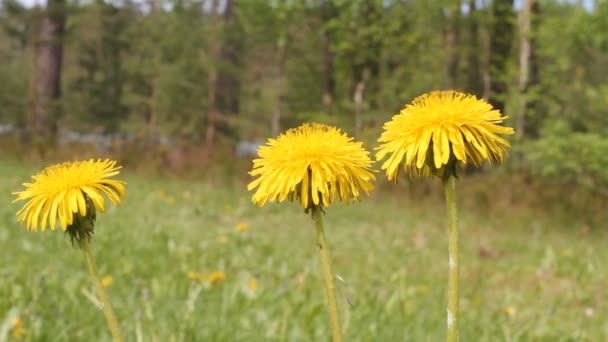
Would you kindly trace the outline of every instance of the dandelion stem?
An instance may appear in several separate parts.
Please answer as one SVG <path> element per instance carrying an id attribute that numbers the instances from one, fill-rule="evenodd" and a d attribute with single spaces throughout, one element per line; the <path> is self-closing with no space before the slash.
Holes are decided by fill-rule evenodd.
<path id="1" fill-rule="evenodd" d="M 339 318 L 338 306 L 335 291 L 335 285 L 333 275 L 331 271 L 330 259 L 325 237 L 322 219 L 322 213 L 321 208 L 317 206 L 312 206 L 312 217 L 315 223 L 316 231 L 317 245 L 319 249 L 323 273 L 325 280 L 325 284 L 327 295 L 332 332 L 333 342 L 342 342 L 342 336 Z"/>
<path id="2" fill-rule="evenodd" d="M 459 248 L 456 205 L 455 200 L 455 190 L 456 180 L 454 176 L 449 176 L 444 182 L 448 220 L 449 257 L 448 299 L 447 314 L 447 342 L 458 342 L 459 305 Z"/>
<path id="3" fill-rule="evenodd" d="M 100 299 L 103 306 L 103 311 L 105 316 L 111 333 L 115 342 L 123 342 L 123 339 L 119 329 L 117 321 L 114 314 L 108 297 L 99 277 L 90 249 L 90 241 L 86 238 L 80 239 L 80 246 L 86 258 L 89 271 L 94 281 Z"/>

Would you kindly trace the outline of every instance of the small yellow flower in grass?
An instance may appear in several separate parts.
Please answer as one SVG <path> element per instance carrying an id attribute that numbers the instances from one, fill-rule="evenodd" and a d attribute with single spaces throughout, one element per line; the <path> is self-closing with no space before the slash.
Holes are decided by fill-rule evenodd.
<path id="1" fill-rule="evenodd" d="M 80 221 L 85 218 L 89 221 L 94 221 L 96 212 L 105 212 L 104 195 L 114 204 L 119 204 L 121 197 L 125 196 L 125 182 L 108 179 L 118 174 L 120 168 L 115 161 L 92 159 L 88 161 L 70 162 L 49 166 L 33 177 L 31 183 L 24 183 L 25 190 L 12 193 L 18 196 L 15 201 L 26 201 L 25 205 L 18 213 L 18 221 L 25 224 L 28 230 L 44 230 L 48 227 L 54 231 L 57 220 L 62 230 L 67 231 L 73 237 L 80 238 L 82 234 L 89 236 L 93 231 L 79 230 Z"/>
<path id="2" fill-rule="evenodd" d="M 113 282 L 113 277 L 111 276 L 104 276 L 101 281 L 102 285 L 105 287 L 109 287 Z"/>
<path id="3" fill-rule="evenodd" d="M 507 118 L 485 101 L 474 96 L 453 91 L 435 91 L 420 96 L 415 99 L 384 125 L 384 131 L 378 140 L 381 144 L 376 155 L 378 160 L 382 160 L 388 155 L 388 159 L 383 163 L 381 168 L 386 171 L 389 180 L 396 179 L 399 171 L 399 166 L 403 160 L 405 171 L 411 175 L 426 176 L 436 175 L 443 177 L 454 175 L 456 162 L 469 163 L 479 167 L 485 160 L 502 162 L 509 143 L 498 134 L 515 134 L 512 128 L 498 125 Z"/>
<path id="4" fill-rule="evenodd" d="M 509 306 L 504 308 L 503 311 L 507 316 L 514 316 L 517 312 L 516 308 Z"/>
<path id="5" fill-rule="evenodd" d="M 207 273 L 199 273 L 190 271 L 190 272 L 187 273 L 187 277 L 192 280 L 203 282 L 207 281 L 209 277 Z"/>
<path id="6" fill-rule="evenodd" d="M 11 323 L 10 333 L 13 338 L 17 339 L 21 339 L 24 335 L 24 326 L 23 321 L 19 318 L 14 318 Z"/>
<path id="7" fill-rule="evenodd" d="M 255 204 L 262 206 L 268 201 L 298 200 L 303 208 L 307 209 L 313 205 L 320 205 L 326 207 L 338 200 L 346 202 L 360 198 L 362 191 L 368 193 L 373 187 L 372 182 L 375 178 L 370 169 L 372 163 L 367 152 L 360 142 L 356 142 L 336 128 L 319 124 L 305 124 L 297 128 L 288 130 L 275 139 L 269 139 L 267 145 L 261 146 L 258 151 L 259 158 L 254 160 L 253 170 L 249 174 L 259 177 L 248 185 L 248 190 L 257 189 L 252 199 Z"/>
<path id="8" fill-rule="evenodd" d="M 256 290 L 258 286 L 257 280 L 254 278 L 250 278 L 247 285 L 249 289 L 254 290 Z"/>
<path id="9" fill-rule="evenodd" d="M 248 230 L 249 230 L 249 225 L 245 223 L 239 223 L 233 228 L 238 232 L 244 232 Z"/>
<path id="10" fill-rule="evenodd" d="M 403 309 L 406 310 L 410 310 L 408 309 L 412 308 L 412 302 L 408 300 L 405 300 L 403 303 Z"/>
<path id="11" fill-rule="evenodd" d="M 226 280 L 226 276 L 225 272 L 221 271 L 212 272 L 208 279 L 212 286 L 213 285 L 217 283 L 217 282 Z"/>

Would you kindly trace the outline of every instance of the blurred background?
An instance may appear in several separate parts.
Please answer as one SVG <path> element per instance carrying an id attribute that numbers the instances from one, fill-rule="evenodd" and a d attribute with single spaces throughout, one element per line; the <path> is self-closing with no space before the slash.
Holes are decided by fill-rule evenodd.
<path id="1" fill-rule="evenodd" d="M 84 1 L 62 0 L 0 0 L 0 194 L 0 251 L 4 251 L 0 274 L 0 341 L 110 341 L 109 335 L 94 300 L 92 283 L 63 233 L 30 233 L 18 226 L 13 193 L 39 169 L 54 162 L 102 157 L 114 158 L 124 167 L 119 178 L 128 182 L 128 198 L 99 218 L 94 241 L 95 253 L 127 341 L 323 341 L 329 335 L 311 221 L 296 204 L 254 206 L 246 186 L 257 147 L 286 129 L 311 121 L 335 125 L 364 143 L 372 153 L 383 124 L 420 94 L 437 89 L 456 89 L 483 98 L 509 117 L 505 124 L 517 129 L 504 166 L 461 171 L 457 191 L 462 241 L 461 338 L 466 341 L 608 341 L 608 252 L 606 248 L 608 208 L 608 0 L 149 0 Z M 376 190 L 361 203 L 331 206 L 326 216 L 345 334 L 349 341 L 436 341 L 444 339 L 447 251 L 443 192 L 439 180 L 413 181 L 403 174 L 395 186 L 379 172 Z M 208 273 L 224 274 L 223 280 L 213 284 L 200 280 Z"/>
<path id="2" fill-rule="evenodd" d="M 517 129 L 506 170 L 510 180 L 525 178 L 562 187 L 581 187 L 605 200 L 608 194 L 608 1 L 458 0 L 399 1 L 395 0 L 173 0 L 129 1 L 3 0 L 0 10 L 0 153 L 22 159 L 47 160 L 109 155 L 129 167 L 175 175 L 190 174 L 203 177 L 212 172 L 245 176 L 258 146 L 268 138 L 308 120 L 334 124 L 373 148 L 383 124 L 420 93 L 438 89 L 455 89 L 484 98 L 509 117 L 507 124 Z"/>

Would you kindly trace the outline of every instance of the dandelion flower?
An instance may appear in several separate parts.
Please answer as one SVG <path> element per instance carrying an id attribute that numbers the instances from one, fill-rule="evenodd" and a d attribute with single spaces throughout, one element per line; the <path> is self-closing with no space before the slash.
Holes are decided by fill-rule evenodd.
<path id="1" fill-rule="evenodd" d="M 226 280 L 226 273 L 222 271 L 217 271 L 212 273 L 211 273 L 208 279 L 211 285 L 213 285 L 218 282 Z"/>
<path id="2" fill-rule="evenodd" d="M 447 328 L 447 341 L 458 342 L 459 308 L 459 254 L 458 223 L 455 199 L 456 169 L 459 164 L 472 164 L 478 167 L 485 161 L 492 162 L 502 162 L 510 143 L 500 136 L 514 134 L 514 129 L 499 125 L 507 118 L 488 103 L 473 96 L 449 90 L 450 91 L 436 91 L 422 95 L 416 98 L 389 121 L 384 124 L 384 131 L 378 140 L 381 144 L 376 155 L 377 161 L 388 157 L 381 167 L 386 173 L 389 180 L 397 179 L 401 162 L 407 174 L 421 176 L 436 176 L 442 179 L 445 193 L 448 218 L 448 262 L 449 272 L 448 279 Z"/>
<path id="3" fill-rule="evenodd" d="M 254 278 L 250 278 L 248 281 L 247 285 L 249 289 L 254 290 L 256 290 L 258 286 L 257 280 Z"/>
<path id="4" fill-rule="evenodd" d="M 512 128 L 498 125 L 507 118 L 485 101 L 478 99 L 474 96 L 452 91 L 436 91 L 419 96 L 415 99 L 384 125 L 384 131 L 378 141 L 381 143 L 376 156 L 379 161 L 389 155 L 388 159 L 381 166 L 390 180 L 397 178 L 400 163 L 404 160 L 404 167 L 407 173 L 422 176 L 438 175 L 443 176 L 451 176 L 456 171 L 451 167 L 445 175 L 445 167 L 454 166 L 457 161 L 479 166 L 485 161 L 503 161 L 506 150 L 510 145 L 500 134 L 506 135 L 515 134 Z"/>
<path id="5" fill-rule="evenodd" d="M 239 223 L 235 225 L 234 229 L 238 232 L 244 232 L 248 230 L 249 230 L 249 225 L 246 223 Z"/>
<path id="6" fill-rule="evenodd" d="M 11 323 L 10 333 L 13 338 L 17 339 L 21 339 L 24 335 L 24 326 L 23 321 L 19 318 L 14 318 Z"/>
<path id="7" fill-rule="evenodd" d="M 253 161 L 253 169 L 249 174 L 257 178 L 248 185 L 248 190 L 257 189 L 252 198 L 253 203 L 262 206 L 268 201 L 282 202 L 286 199 L 292 201 L 297 200 L 314 221 L 317 241 L 325 283 L 333 341 L 341 341 L 341 330 L 334 282 L 322 220 L 323 209 L 338 201 L 347 202 L 358 200 L 363 193 L 367 194 L 372 190 L 375 177 L 371 169 L 372 162 L 367 151 L 363 147 L 361 142 L 356 142 L 337 128 L 320 124 L 306 124 L 287 131 L 275 139 L 270 139 L 266 145 L 260 147 L 258 151 L 259 158 Z"/>
<path id="8" fill-rule="evenodd" d="M 109 287 L 113 282 L 113 277 L 111 276 L 104 276 L 101 281 L 103 287 Z"/>
<path id="9" fill-rule="evenodd" d="M 307 209 L 313 205 L 327 207 L 338 200 L 346 202 L 359 199 L 362 191 L 368 193 L 373 187 L 372 182 L 375 178 L 370 168 L 372 163 L 367 152 L 360 142 L 356 142 L 336 128 L 319 124 L 305 124 L 294 129 L 290 129 L 275 139 L 269 139 L 267 145 L 261 146 L 258 151 L 259 158 L 254 160 L 253 170 L 249 174 L 259 177 L 248 185 L 248 190 L 257 189 L 252 199 L 255 204 L 262 206 L 269 200 L 279 202 L 289 199 L 291 201 L 298 200 L 303 208 Z"/>
<path id="10" fill-rule="evenodd" d="M 517 312 L 516 308 L 509 306 L 504 308 L 503 311 L 507 316 L 514 316 Z"/>
<path id="11" fill-rule="evenodd" d="M 23 208 L 18 212 L 18 221 L 25 224 L 28 230 L 44 230 L 48 227 L 54 231 L 57 221 L 64 232 L 77 219 L 79 214 L 82 218 L 92 213 L 94 219 L 95 212 L 105 212 L 104 194 L 112 204 L 119 204 L 121 197 L 125 196 L 125 182 L 108 179 L 118 174 L 120 168 L 115 161 L 92 159 L 88 161 L 70 162 L 49 166 L 33 177 L 31 183 L 24 183 L 25 190 L 12 193 L 18 197 L 15 201 L 27 201 Z"/>
<path id="12" fill-rule="evenodd" d="M 27 201 L 17 214 L 17 219 L 29 230 L 37 231 L 39 229 L 43 231 L 48 227 L 54 231 L 57 221 L 62 230 L 69 234 L 72 242 L 77 241 L 86 259 L 89 271 L 94 281 L 100 300 L 103 304 L 103 311 L 114 341 L 123 342 L 122 336 L 105 289 L 112 281 L 111 277 L 100 278 L 90 248 L 91 238 L 94 232 L 96 213 L 105 211 L 105 195 L 113 205 L 119 204 L 121 199 L 125 194 L 125 182 L 109 179 L 119 173 L 120 166 L 116 166 L 116 161 L 96 159 L 91 159 L 87 161 L 67 162 L 50 166 L 33 176 L 31 183 L 23 183 L 25 190 L 12 193 L 18 197 L 14 202 L 21 201 Z"/>

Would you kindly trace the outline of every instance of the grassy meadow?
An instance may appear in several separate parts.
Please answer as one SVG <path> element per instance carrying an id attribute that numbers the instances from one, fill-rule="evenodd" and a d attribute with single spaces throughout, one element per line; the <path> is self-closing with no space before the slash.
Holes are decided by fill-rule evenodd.
<path id="1" fill-rule="evenodd" d="M 145 176 L 124 171 L 128 195 L 120 207 L 113 207 L 99 216 L 92 248 L 102 276 L 112 277 L 107 288 L 126 341 L 328 341 L 330 336 L 325 295 L 311 219 L 295 204 L 270 204 L 261 209 L 252 205 L 243 181 L 203 182 Z M 461 244 L 461 341 L 608 341 L 608 251 L 604 226 L 584 226 L 585 218 L 552 215 L 548 212 L 519 207 L 492 211 L 493 196 L 504 196 L 500 191 L 469 199 L 459 197 Z M 385 186 L 361 203 L 328 207 L 325 217 L 326 231 L 335 274 L 344 333 L 346 341 L 440 341 L 445 339 L 447 252 L 444 206 L 440 195 L 412 196 L 407 183 L 400 183 L 395 190 Z M 111 341 L 106 322 L 94 295 L 95 291 L 81 252 L 70 245 L 69 238 L 59 231 L 28 232 L 16 223 L 15 213 L 20 204 L 11 204 L 12 195 L 37 169 L 20 163 L 1 161 L 0 174 L 0 341 Z M 212 283 L 193 279 L 196 274 L 224 272 L 225 278 Z M 18 328 L 13 325 L 15 317 L 22 323 Z"/>

